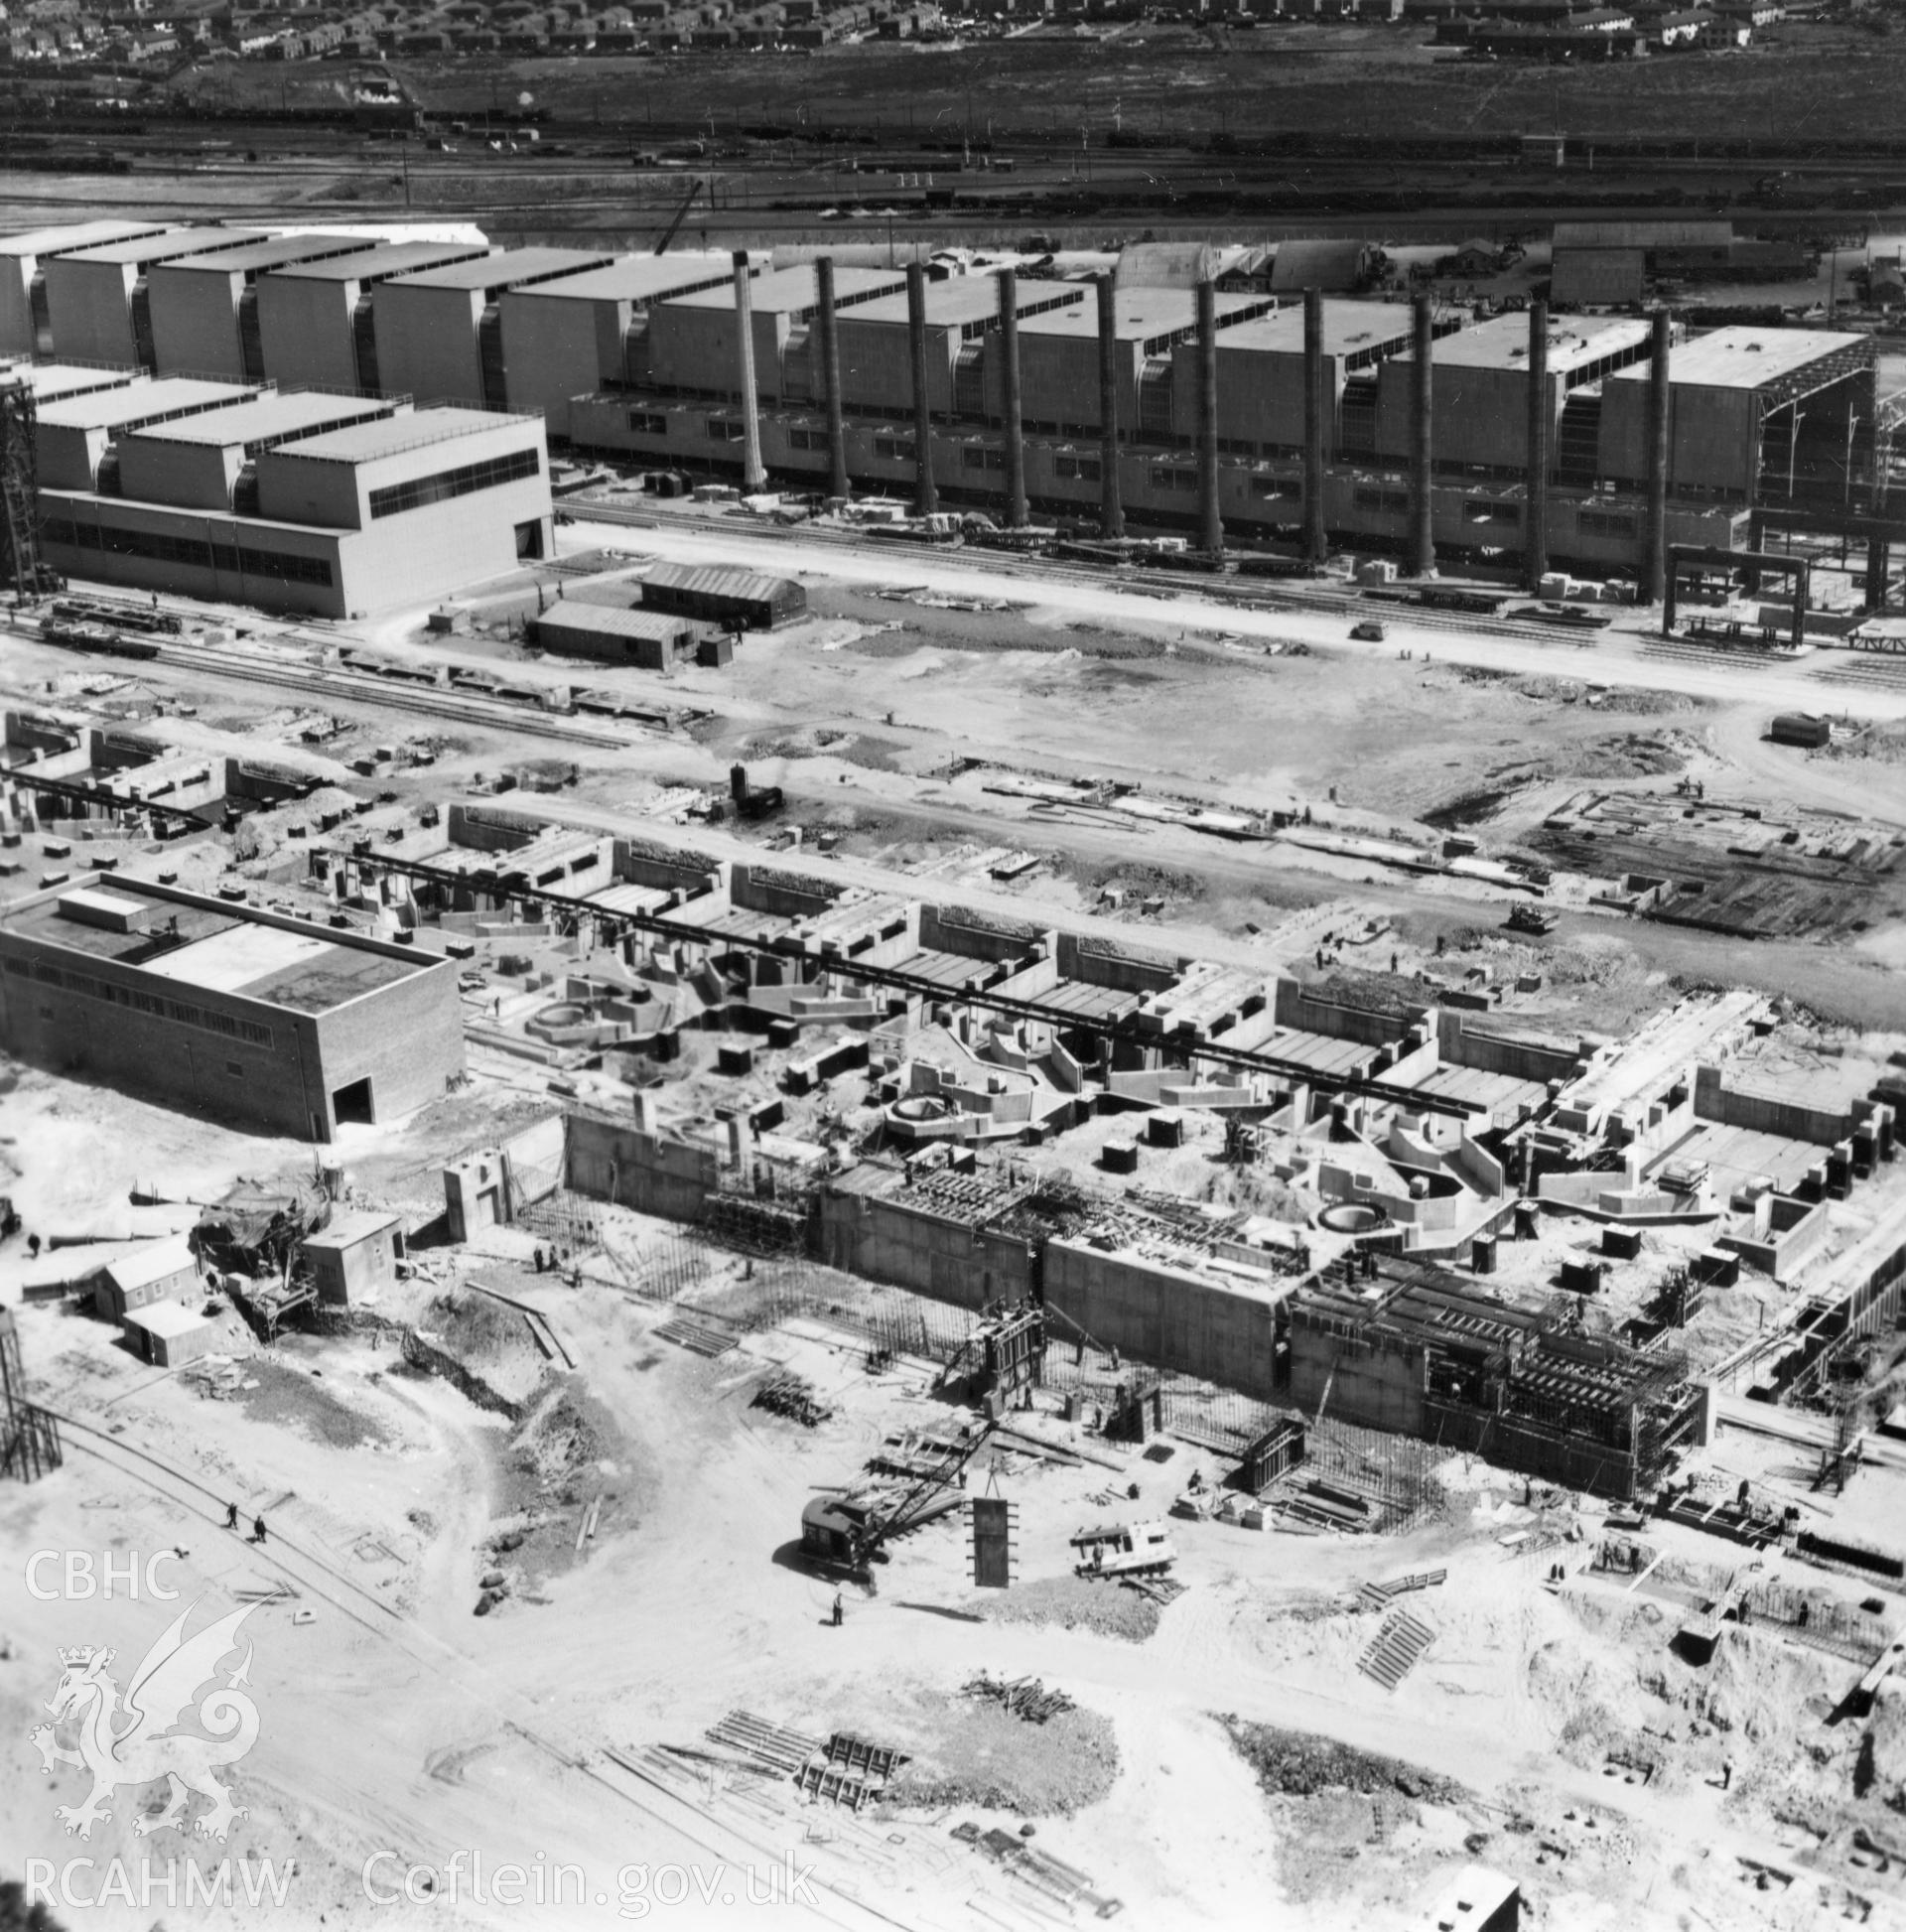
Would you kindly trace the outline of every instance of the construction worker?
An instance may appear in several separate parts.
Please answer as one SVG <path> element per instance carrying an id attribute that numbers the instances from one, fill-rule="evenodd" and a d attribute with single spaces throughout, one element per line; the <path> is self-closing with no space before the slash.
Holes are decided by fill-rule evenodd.
<path id="1" fill-rule="evenodd" d="M 226 1522 L 225 1527 L 229 1530 L 236 1531 L 239 1526 L 239 1514 L 238 1507 L 235 1502 L 227 1503 Z"/>
<path id="2" fill-rule="evenodd" d="M 261 1546 L 267 1542 L 267 1536 L 266 1526 L 262 1516 L 256 1516 L 254 1520 L 251 1541 Z"/>
<path id="3" fill-rule="evenodd" d="M 838 1589 L 833 1597 L 832 1612 L 832 1622 L 834 1627 L 842 1627 L 844 1620 L 844 1601 L 842 1593 Z"/>
<path id="4" fill-rule="evenodd" d="M 1724 1793 L 1730 1789 L 1734 1766 L 1731 1759 L 1722 1759 L 1720 1788 Z"/>

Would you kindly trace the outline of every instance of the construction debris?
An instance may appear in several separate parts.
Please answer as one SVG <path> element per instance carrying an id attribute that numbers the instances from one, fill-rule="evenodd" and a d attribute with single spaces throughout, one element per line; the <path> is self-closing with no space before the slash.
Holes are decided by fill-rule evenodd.
<path id="1" fill-rule="evenodd" d="M 1024 1722 L 1043 1725 L 1055 1716 L 1076 1708 L 1073 1700 L 1061 1691 L 1049 1690 L 1036 1678 L 997 1679 L 983 1672 L 963 1686 L 963 1694 L 969 1697 L 989 1699 Z"/>
<path id="2" fill-rule="evenodd" d="M 789 1372 L 770 1376 L 755 1392 L 749 1406 L 761 1408 L 813 1430 L 833 1415 L 832 1409 L 817 1400 L 813 1386 L 806 1378 Z"/>

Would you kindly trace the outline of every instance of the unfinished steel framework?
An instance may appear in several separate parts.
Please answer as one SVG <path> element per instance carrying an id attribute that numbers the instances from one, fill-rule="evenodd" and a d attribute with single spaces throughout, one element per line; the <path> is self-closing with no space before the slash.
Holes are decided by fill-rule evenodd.
<path id="1" fill-rule="evenodd" d="M 1459 1277 L 1373 1255 L 1365 1263 L 1373 1279 L 1350 1285 L 1337 1278 L 1297 1293 L 1291 1307 L 1292 1395 L 1357 1423 L 1406 1434 L 1440 1450 L 1463 1450 L 1536 1477 L 1627 1501 L 1652 1488 L 1664 1473 L 1670 1449 L 1694 1431 L 1702 1404 L 1683 1353 L 1658 1347 L 1644 1352 L 1612 1340 L 1571 1331 L 1554 1316 L 1526 1312 L 1482 1296 Z"/>
<path id="2" fill-rule="evenodd" d="M 11 1311 L 0 1308 L 0 1475 L 30 1482 L 61 1466 L 64 1457 L 56 1419 L 27 1399 L 16 1321 Z"/>
<path id="3" fill-rule="evenodd" d="M 22 597 L 34 597 L 59 587 L 55 576 L 41 561 L 36 407 L 33 389 L 18 377 L 0 384 L 0 582 Z"/>

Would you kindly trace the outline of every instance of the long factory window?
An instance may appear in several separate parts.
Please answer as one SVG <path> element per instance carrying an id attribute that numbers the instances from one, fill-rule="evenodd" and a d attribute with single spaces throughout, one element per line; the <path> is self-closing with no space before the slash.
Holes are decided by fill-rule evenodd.
<path id="1" fill-rule="evenodd" d="M 331 586 L 334 580 L 331 562 L 326 558 L 221 544 L 160 532 L 50 517 L 44 527 L 47 542 L 236 575 Z"/>
<path id="2" fill-rule="evenodd" d="M 374 520 L 501 485 L 541 474 L 540 453 L 533 448 L 515 451 L 500 457 L 374 489 L 369 492 L 369 516 Z"/>
<path id="3" fill-rule="evenodd" d="M 274 1045 L 273 1030 L 254 1022 L 243 1021 L 208 1008 L 138 992 L 113 982 L 74 970 L 59 968 L 41 959 L 31 964 L 31 974 L 35 981 L 109 1004 L 120 1004 L 153 1016 L 270 1048 Z M 6 962 L 7 971 L 24 976 L 30 970 L 26 962 L 9 957 Z"/>

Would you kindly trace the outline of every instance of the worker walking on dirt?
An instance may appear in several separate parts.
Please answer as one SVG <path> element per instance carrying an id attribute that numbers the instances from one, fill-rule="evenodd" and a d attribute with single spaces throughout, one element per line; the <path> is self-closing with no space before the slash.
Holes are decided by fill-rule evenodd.
<path id="1" fill-rule="evenodd" d="M 237 1504 L 233 1502 L 227 1504 L 226 1522 L 225 1527 L 229 1530 L 237 1530 L 239 1526 L 239 1513 Z"/>
<path id="2" fill-rule="evenodd" d="M 1733 1765 L 1731 1759 L 1722 1759 L 1720 1787 L 1724 1793 L 1730 1789 L 1733 1772 Z"/>
<path id="3" fill-rule="evenodd" d="M 844 1620 L 844 1601 L 842 1593 L 837 1590 L 834 1597 L 832 1607 L 832 1622 L 834 1627 L 842 1627 Z"/>
<path id="4" fill-rule="evenodd" d="M 267 1536 L 266 1525 L 261 1515 L 254 1518 L 251 1541 L 262 1546 L 267 1542 Z"/>

